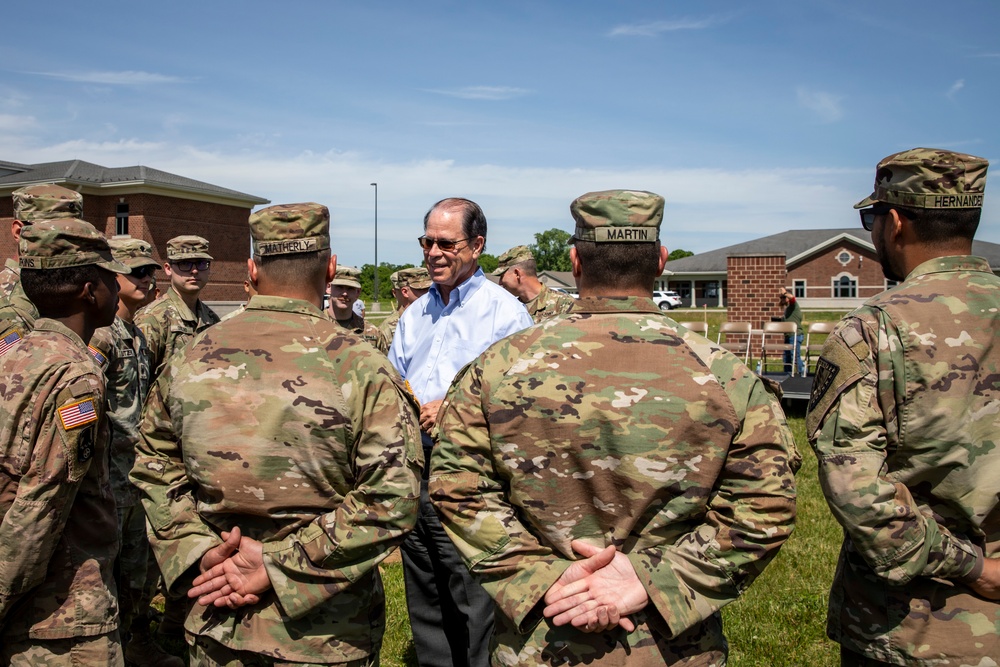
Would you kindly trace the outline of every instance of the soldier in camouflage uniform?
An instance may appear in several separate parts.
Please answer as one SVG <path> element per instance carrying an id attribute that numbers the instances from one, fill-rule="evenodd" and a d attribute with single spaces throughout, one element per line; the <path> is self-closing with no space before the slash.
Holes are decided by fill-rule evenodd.
<path id="1" fill-rule="evenodd" d="M 908 665 L 961 667 L 995 665 L 1000 649 L 1000 478 L 995 471 L 1000 464 L 1000 282 L 984 259 L 971 256 L 972 240 L 979 222 L 988 165 L 985 159 L 947 151 L 919 148 L 888 156 L 877 165 L 874 194 L 857 204 L 887 278 L 903 281 L 845 317 L 825 344 L 816 373 L 806 426 L 818 459 L 820 480 L 830 508 L 846 532 L 830 597 L 827 633 L 842 646 L 842 665 Z"/>
<path id="2" fill-rule="evenodd" d="M 528 246 L 520 245 L 510 249 L 498 257 L 498 266 L 491 274 L 499 277 L 499 284 L 523 303 L 536 324 L 554 315 L 566 312 L 576 299 L 568 295 L 553 291 L 538 279 L 535 259 Z"/>
<path id="3" fill-rule="evenodd" d="M 22 187 L 12 193 L 14 215 L 11 230 L 14 240 L 19 240 L 22 229 L 36 220 L 48 220 L 68 218 L 80 218 L 82 214 L 82 198 L 80 194 L 57 185 L 46 184 Z M 4 268 L 0 272 L 0 341 L 6 341 L 7 346 L 11 345 L 33 328 L 34 321 L 38 316 L 36 307 L 25 295 L 20 285 L 18 262 L 7 258 Z"/>
<path id="4" fill-rule="evenodd" d="M 353 332 L 364 338 L 368 342 L 374 345 L 378 335 L 378 329 L 373 324 L 366 322 L 365 318 L 354 311 L 354 305 L 360 294 L 361 287 L 360 280 L 360 271 L 354 267 L 344 266 L 338 266 L 336 274 L 328 287 L 329 302 L 326 313 L 343 328 Z"/>
<path id="5" fill-rule="evenodd" d="M 106 240 L 90 224 L 78 219 L 38 221 L 22 230 L 19 247 L 22 288 L 41 313 L 32 332 L 0 354 L 0 636 L 0 665 L 123 665 L 118 629 L 118 608 L 112 570 L 118 545 L 114 499 L 109 482 L 104 379 L 86 347 L 95 329 L 113 322 L 117 296 L 115 275 L 129 270 L 113 259 Z"/>
<path id="6" fill-rule="evenodd" d="M 411 267 L 394 272 L 390 277 L 397 306 L 393 313 L 388 316 L 379 327 L 375 345 L 380 351 L 387 355 L 400 317 L 407 307 L 426 292 L 430 287 L 432 282 L 426 267 Z"/>
<path id="7" fill-rule="evenodd" d="M 152 374 L 154 379 L 163 371 L 172 355 L 186 344 L 193 336 L 219 321 L 219 317 L 198 298 L 210 276 L 212 256 L 208 253 L 209 245 L 207 240 L 198 236 L 186 235 L 172 238 L 167 243 L 167 260 L 163 266 L 171 285 L 165 295 L 136 314 L 135 323 L 145 336 L 150 355 Z"/>
<path id="8" fill-rule="evenodd" d="M 422 459 L 415 405 L 387 360 L 353 334 L 337 326 L 320 309 L 326 282 L 335 275 L 336 258 L 330 255 L 328 209 L 315 203 L 272 206 L 250 216 L 255 251 L 250 271 L 258 291 L 244 312 L 203 332 L 174 357 L 149 394 L 133 479 L 144 495 L 152 546 L 170 590 L 186 590 L 197 580 L 191 596 L 200 596 L 184 623 L 193 665 L 301 663 L 375 665 L 385 624 L 383 591 L 377 565 L 415 524 Z"/>
<path id="9" fill-rule="evenodd" d="M 493 665 L 725 665 L 727 649 L 718 609 L 739 597 L 792 533 L 795 510 L 794 472 L 800 461 L 779 402 L 760 379 L 732 354 L 677 325 L 652 302 L 653 283 L 667 259 L 667 249 L 658 242 L 664 199 L 651 193 L 619 190 L 585 194 L 570 206 L 577 225 L 570 256 L 581 297 L 570 310 L 498 342 L 459 374 L 442 407 L 431 462 L 430 495 L 445 527 L 471 571 L 495 599 L 498 609 L 492 655 Z"/>
<path id="10" fill-rule="evenodd" d="M 126 661 L 131 664 L 164 667 L 184 667 L 181 659 L 167 654 L 156 644 L 150 633 L 150 604 L 156 588 L 159 571 L 147 568 L 149 552 L 144 511 L 139 501 L 139 494 L 128 478 L 134 462 L 142 409 L 150 381 L 149 358 L 144 337 L 133 322 L 133 316 L 149 295 L 153 273 L 159 265 L 152 257 L 152 245 L 139 239 L 116 238 L 109 241 L 113 257 L 131 270 L 118 276 L 119 298 L 117 317 L 111 326 L 98 329 L 91 340 L 90 347 L 95 359 L 104 371 L 107 381 L 108 413 L 111 433 L 110 478 L 117 507 L 121 544 L 115 570 L 115 580 L 119 595 L 120 627 Z"/>

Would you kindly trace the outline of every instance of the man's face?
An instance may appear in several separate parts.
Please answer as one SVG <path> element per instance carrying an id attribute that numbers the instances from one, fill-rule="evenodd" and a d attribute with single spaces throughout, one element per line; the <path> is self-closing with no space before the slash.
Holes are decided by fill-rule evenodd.
<path id="1" fill-rule="evenodd" d="M 152 281 L 152 273 L 155 267 L 151 266 L 134 268 L 130 274 L 116 274 L 119 289 L 118 296 L 130 311 L 133 311 L 143 304 L 148 297 Z"/>
<path id="2" fill-rule="evenodd" d="M 499 278 L 499 284 L 514 296 L 519 296 L 519 285 L 518 276 L 513 268 L 505 271 Z"/>
<path id="3" fill-rule="evenodd" d="M 444 252 L 437 244 L 423 251 L 426 266 L 434 283 L 451 288 L 455 287 L 473 275 L 476 271 L 478 258 L 482 250 L 484 241 L 482 237 L 460 241 L 454 250 Z M 427 238 L 455 241 L 465 238 L 462 226 L 462 211 L 457 209 L 439 209 L 430 212 L 424 234 Z"/>
<path id="4" fill-rule="evenodd" d="M 354 302 L 358 299 L 360 292 L 360 288 L 343 285 L 331 284 L 329 287 L 330 301 L 330 305 L 338 314 L 342 313 L 349 314 L 352 310 Z"/>
<path id="5" fill-rule="evenodd" d="M 170 280 L 171 287 L 179 293 L 197 296 L 207 283 L 211 272 L 211 261 L 203 259 L 194 259 L 192 260 L 181 260 L 169 261 L 164 264 L 164 269 Z"/>
<path id="6" fill-rule="evenodd" d="M 117 313 L 119 288 L 117 278 L 119 274 L 99 268 L 100 279 L 95 286 L 95 293 L 96 300 L 94 313 L 96 317 L 95 326 L 100 327 L 109 326 L 113 323 Z"/>

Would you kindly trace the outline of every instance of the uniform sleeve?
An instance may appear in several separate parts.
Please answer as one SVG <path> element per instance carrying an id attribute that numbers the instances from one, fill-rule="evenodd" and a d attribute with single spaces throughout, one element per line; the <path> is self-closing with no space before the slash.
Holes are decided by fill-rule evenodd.
<path id="1" fill-rule="evenodd" d="M 482 396 L 483 368 L 477 359 L 460 372 L 448 393 L 440 412 L 437 430 L 439 441 L 433 449 L 429 487 L 429 494 L 446 532 L 470 570 L 502 611 L 523 633 L 541 619 L 539 604 L 546 592 L 572 562 L 539 541 L 522 523 L 506 496 L 506 490 L 493 463 L 489 430 Z"/>
<path id="2" fill-rule="evenodd" d="M 830 509 L 872 571 L 892 584 L 901 585 L 919 576 L 975 580 L 982 570 L 981 553 L 968 539 L 954 534 L 921 509 L 906 486 L 892 481 L 886 461 L 897 445 L 895 430 L 896 403 L 900 388 L 891 384 L 903 376 L 902 346 L 897 329 L 883 316 L 848 319 L 828 338 L 820 359 L 806 426 L 817 457 L 820 483 Z M 896 368 L 899 372 L 887 373 L 880 382 L 878 369 Z"/>
<path id="3" fill-rule="evenodd" d="M 136 446 L 136 458 L 130 478 L 143 496 L 142 502 L 149 524 L 149 541 L 168 589 L 186 593 L 190 581 L 196 575 L 201 558 L 207 551 L 222 542 L 213 529 L 201 519 L 183 461 L 181 436 L 169 402 L 169 390 L 172 365 L 155 382 L 149 394 L 143 415 L 139 441 Z"/>
<path id="4" fill-rule="evenodd" d="M 36 395 L 33 412 L 24 418 L 37 423 L 22 423 L 18 430 L 31 434 L 32 440 L 25 455 L 27 466 L 19 481 L 15 498 L 0 522 L 0 626 L 16 600 L 44 581 L 50 561 L 61 538 L 74 500 L 96 452 L 95 439 L 99 420 L 104 418 L 102 386 L 96 379 L 78 378 L 67 385 L 56 386 L 48 396 Z"/>
<path id="5" fill-rule="evenodd" d="M 736 376 L 725 385 L 740 426 L 731 443 L 724 465 L 710 494 L 703 521 L 671 544 L 651 544 L 627 554 L 655 607 L 674 637 L 697 625 L 740 596 L 765 568 L 791 534 L 794 526 L 796 493 L 794 475 L 802 463 L 779 401 L 752 372 L 729 355 L 716 359 L 713 371 L 719 377 Z"/>
<path id="6" fill-rule="evenodd" d="M 353 386 L 347 398 L 356 439 L 353 445 L 355 483 L 335 511 L 320 516 L 308 525 L 281 540 L 263 543 L 265 566 L 284 613 L 293 619 L 302 617 L 373 570 L 415 525 L 419 506 L 422 453 L 415 403 L 408 396 L 385 361 L 378 361 L 373 349 L 370 364 L 359 364 L 356 356 L 348 365 L 354 368 Z"/>
<path id="7" fill-rule="evenodd" d="M 162 369 L 160 367 L 166 355 L 167 331 L 159 320 L 150 313 L 143 312 L 136 315 L 134 322 L 145 338 L 150 365 L 150 370 L 154 377 L 159 374 Z"/>

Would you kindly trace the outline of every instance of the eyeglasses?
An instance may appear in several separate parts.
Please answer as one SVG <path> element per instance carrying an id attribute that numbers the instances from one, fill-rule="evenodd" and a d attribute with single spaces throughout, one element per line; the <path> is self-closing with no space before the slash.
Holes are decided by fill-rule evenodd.
<path id="1" fill-rule="evenodd" d="M 420 236 L 417 240 L 423 250 L 431 250 L 435 243 L 442 252 L 451 252 L 455 250 L 458 244 L 469 240 L 469 238 L 465 238 L 456 240 L 438 239 L 425 236 Z"/>
<path id="2" fill-rule="evenodd" d="M 151 266 L 147 265 L 142 267 L 136 268 L 131 268 L 130 275 L 131 275 L 139 279 L 141 279 L 155 275 L 156 267 Z"/>
<path id="3" fill-rule="evenodd" d="M 893 207 L 882 204 L 877 204 L 869 208 L 859 209 L 862 227 L 867 231 L 872 232 L 875 220 L 879 216 L 886 215 Z"/>
<path id="4" fill-rule="evenodd" d="M 179 272 L 186 273 L 196 269 L 199 271 L 208 271 L 211 265 L 211 260 L 201 259 L 197 260 L 182 260 L 170 262 Z"/>

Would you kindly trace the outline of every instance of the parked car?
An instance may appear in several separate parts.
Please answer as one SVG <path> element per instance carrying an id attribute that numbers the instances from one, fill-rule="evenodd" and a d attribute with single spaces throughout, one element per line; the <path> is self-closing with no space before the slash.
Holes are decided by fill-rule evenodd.
<path id="1" fill-rule="evenodd" d="M 672 310 L 682 305 L 681 297 L 675 291 L 654 291 L 653 295 L 653 299 L 657 306 L 662 310 Z"/>

